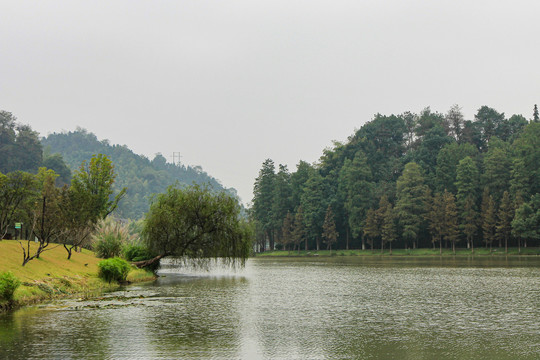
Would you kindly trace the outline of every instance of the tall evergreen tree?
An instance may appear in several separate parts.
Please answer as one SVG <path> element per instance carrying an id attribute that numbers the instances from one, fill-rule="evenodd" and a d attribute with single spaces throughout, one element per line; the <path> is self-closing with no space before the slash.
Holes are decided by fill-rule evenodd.
<path id="1" fill-rule="evenodd" d="M 292 190 L 290 180 L 291 176 L 287 168 L 287 166 L 280 164 L 278 172 L 274 177 L 274 186 L 271 212 L 272 222 L 272 227 L 277 238 L 283 236 L 282 231 L 283 222 L 288 212 L 293 210 L 291 200 Z"/>
<path id="2" fill-rule="evenodd" d="M 469 195 L 473 197 L 475 201 L 478 199 L 478 193 L 479 173 L 477 165 L 471 157 L 467 156 L 459 162 L 458 166 L 456 170 L 456 181 L 457 195 L 458 205 L 462 205 L 466 199 Z"/>
<path id="3" fill-rule="evenodd" d="M 429 221 L 429 228 L 432 236 L 432 240 L 433 248 L 435 248 L 435 244 L 439 243 L 440 252 L 442 255 L 442 241 L 444 236 L 445 226 L 445 206 L 444 201 L 443 194 L 439 193 L 435 193 L 432 198 L 428 213 L 426 215 Z"/>
<path id="4" fill-rule="evenodd" d="M 382 242 L 381 247 L 381 251 L 383 251 L 385 242 L 389 244 L 390 256 L 392 253 L 392 242 L 396 240 L 397 235 L 396 220 L 396 215 L 394 210 L 391 204 L 388 204 L 385 211 L 383 215 L 381 231 L 381 240 Z"/>
<path id="5" fill-rule="evenodd" d="M 308 249 L 307 238 L 305 235 L 303 212 L 301 205 L 297 210 L 294 219 L 294 223 L 292 233 L 291 235 L 294 243 L 298 250 L 298 254 L 300 251 L 300 244 L 304 241 L 305 248 L 306 252 Z"/>
<path id="6" fill-rule="evenodd" d="M 322 232 L 322 227 L 324 222 L 325 210 L 328 205 L 327 187 L 323 178 L 317 170 L 311 171 L 309 179 L 307 180 L 301 200 L 301 204 L 304 214 L 304 219 L 307 235 L 311 240 L 315 241 L 317 251 L 320 250 L 320 236 Z"/>
<path id="7" fill-rule="evenodd" d="M 289 250 L 289 254 L 290 252 L 290 244 L 294 243 L 293 235 L 294 229 L 294 219 L 293 215 L 289 212 L 287 212 L 287 214 L 284 220 L 283 221 L 281 232 L 281 237 L 280 242 L 282 245 L 284 250 Z"/>
<path id="8" fill-rule="evenodd" d="M 375 241 L 380 235 L 380 230 L 378 224 L 376 210 L 370 208 L 367 212 L 365 225 L 363 229 L 363 234 L 371 248 L 373 251 L 373 245 Z"/>
<path id="9" fill-rule="evenodd" d="M 261 228 L 264 236 L 260 245 L 261 250 L 265 251 L 267 240 L 269 243 L 270 249 L 274 250 L 274 229 L 272 209 L 274 200 L 275 176 L 275 168 L 273 160 L 269 159 L 264 161 L 258 177 L 256 178 L 254 187 L 253 210 L 255 218 L 260 222 Z"/>
<path id="10" fill-rule="evenodd" d="M 380 199 L 379 202 L 379 206 L 375 213 L 377 232 L 380 238 L 381 242 L 381 252 L 383 252 L 384 248 L 385 240 L 382 236 L 382 229 L 384 225 L 384 221 L 388 207 L 392 206 L 388 199 L 388 197 L 385 193 Z"/>
<path id="11" fill-rule="evenodd" d="M 312 166 L 308 163 L 304 161 L 300 161 L 297 165 L 297 168 L 295 172 L 291 174 L 291 205 L 294 209 L 300 206 L 302 194 L 303 194 L 306 183 L 309 178 L 309 175 L 313 170 Z"/>
<path id="12" fill-rule="evenodd" d="M 327 244 L 327 249 L 332 250 L 332 244 L 337 242 L 338 236 L 338 232 L 337 232 L 333 214 L 331 206 L 328 206 L 325 216 L 325 220 L 323 225 L 323 229 L 322 236 L 323 242 Z"/>
<path id="13" fill-rule="evenodd" d="M 476 210 L 476 204 L 474 199 L 472 195 L 468 195 L 466 199 L 461 213 L 460 220 L 460 227 L 465 235 L 467 243 L 467 248 L 471 248 L 471 249 L 474 254 L 474 236 L 478 230 L 478 213 Z"/>
<path id="14" fill-rule="evenodd" d="M 416 247 L 425 211 L 424 206 L 424 201 L 423 197 L 426 192 L 426 187 L 420 166 L 413 162 L 411 162 L 406 165 L 402 175 L 397 181 L 397 191 L 396 214 L 400 225 L 402 229 L 402 235 L 405 241 L 405 245 L 407 248 L 407 241 L 411 242 L 413 248 Z"/>
<path id="15" fill-rule="evenodd" d="M 505 191 L 509 190 L 509 186 L 511 175 L 511 160 L 507 151 L 506 147 L 504 143 L 499 146 L 491 146 L 484 157 L 484 163 L 483 184 L 488 187 L 491 194 L 496 202 L 500 201 Z"/>
<path id="16" fill-rule="evenodd" d="M 444 207 L 444 232 L 445 240 L 450 242 L 452 244 L 452 248 L 454 255 L 456 252 L 455 245 L 459 238 L 458 214 L 454 196 L 451 192 L 445 191 L 443 195 Z"/>
<path id="17" fill-rule="evenodd" d="M 540 192 L 540 123 L 531 123 L 525 127 L 522 133 L 514 142 L 514 156 L 512 175 L 512 192 L 515 197 L 518 191 L 527 202 L 530 196 Z"/>
<path id="18" fill-rule="evenodd" d="M 538 109 L 537 104 L 534 105 L 533 114 L 533 122 L 537 123 L 538 122 L 540 121 L 539 113 Z"/>
<path id="19" fill-rule="evenodd" d="M 495 238 L 496 216 L 496 206 L 492 196 L 490 195 L 487 186 L 483 192 L 481 213 L 482 219 L 482 229 L 483 239 L 486 245 L 486 249 L 489 246 L 491 250 L 493 241 Z"/>
<path id="20" fill-rule="evenodd" d="M 371 181 L 372 176 L 370 168 L 367 163 L 367 158 L 360 149 L 356 154 L 353 161 L 346 160 L 340 172 L 340 191 L 343 195 L 344 205 L 348 221 L 348 225 L 351 233 L 354 238 L 362 237 L 362 249 L 365 249 L 364 239 L 362 236 L 362 228 L 364 224 L 367 210 L 373 205 L 373 191 L 374 187 Z M 350 248 L 349 247 L 348 235 L 347 237 L 346 249 Z"/>
<path id="21" fill-rule="evenodd" d="M 462 113 L 462 109 L 456 104 L 450 108 L 445 117 L 445 121 L 449 124 L 450 130 L 450 134 L 454 137 L 456 141 L 460 142 L 462 135 L 462 129 L 464 121 L 464 117 Z"/>
<path id="22" fill-rule="evenodd" d="M 501 241 L 504 241 L 505 253 L 509 252 L 508 251 L 508 239 L 510 238 L 511 234 L 512 227 L 511 226 L 514 215 L 514 210 L 512 202 L 508 191 L 505 191 L 501 200 L 497 217 L 498 219 L 496 227 L 496 236 L 499 241 L 499 248 L 501 245 Z"/>

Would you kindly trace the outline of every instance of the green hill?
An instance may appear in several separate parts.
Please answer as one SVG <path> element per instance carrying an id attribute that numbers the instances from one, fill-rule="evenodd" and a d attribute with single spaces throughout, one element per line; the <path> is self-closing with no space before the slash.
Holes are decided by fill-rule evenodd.
<path id="1" fill-rule="evenodd" d="M 187 166 L 180 164 L 173 164 L 167 163 L 165 158 L 159 154 L 151 160 L 143 156 L 136 154 L 125 145 L 111 145 L 108 140 L 98 140 L 96 135 L 83 129 L 78 129 L 72 132 L 54 133 L 41 139 L 46 154 L 60 153 L 65 161 L 72 170 L 77 169 L 83 161 L 88 160 L 95 154 L 100 153 L 109 156 L 114 165 L 117 176 L 114 188 L 118 191 L 123 187 L 127 187 L 127 195 L 120 203 L 115 215 L 123 218 L 138 219 L 147 211 L 152 194 L 164 192 L 167 187 L 177 182 L 181 184 L 206 183 L 218 191 L 226 191 L 236 196 L 236 189 L 225 189 L 218 180 L 209 175 L 198 166 Z"/>

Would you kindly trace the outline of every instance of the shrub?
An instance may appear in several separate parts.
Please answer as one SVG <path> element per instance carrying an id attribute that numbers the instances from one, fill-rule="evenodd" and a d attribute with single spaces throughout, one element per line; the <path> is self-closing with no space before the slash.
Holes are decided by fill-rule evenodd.
<path id="1" fill-rule="evenodd" d="M 6 272 L 0 273 L 0 300 L 6 300 L 10 302 L 13 300 L 13 295 L 16 289 L 20 286 L 21 282 L 13 275 L 13 272 Z"/>
<path id="2" fill-rule="evenodd" d="M 128 262 L 120 258 L 117 257 L 103 260 L 98 263 L 99 271 L 99 276 L 106 281 L 110 283 L 112 281 L 116 281 L 120 283 L 126 282 L 127 276 L 131 268 L 131 266 Z"/>
<path id="3" fill-rule="evenodd" d="M 129 224 L 122 224 L 111 218 L 107 218 L 107 219 L 100 221 L 93 236 L 93 248 L 97 255 L 99 257 L 107 259 L 120 256 L 122 253 L 122 249 L 125 244 L 134 242 L 136 237 L 135 235 L 131 235 L 128 228 Z"/>
<path id="4" fill-rule="evenodd" d="M 96 254 L 98 257 L 106 259 L 119 256 L 121 252 L 122 248 L 122 242 L 121 238 L 117 237 L 112 234 L 105 234 L 95 242 L 94 246 Z"/>

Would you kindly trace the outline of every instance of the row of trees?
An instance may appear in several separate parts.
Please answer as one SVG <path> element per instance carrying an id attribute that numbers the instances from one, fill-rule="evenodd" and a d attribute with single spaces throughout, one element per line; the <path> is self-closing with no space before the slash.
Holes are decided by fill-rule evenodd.
<path id="1" fill-rule="evenodd" d="M 279 165 L 276 173 L 274 161 L 266 159 L 254 184 L 254 197 L 250 215 L 256 226 L 258 248 L 262 251 L 268 248 L 295 246 L 299 249 L 302 242 L 305 249 L 319 249 L 323 240 L 329 248 L 336 241 L 339 248 L 377 246 L 383 249 L 386 244 L 409 248 L 434 246 L 454 248 L 460 242 L 469 248 L 476 246 L 524 246 L 540 238 L 540 170 L 540 125 L 536 105 L 530 121 L 518 114 L 508 118 L 491 107 L 481 106 L 473 120 L 465 120 L 458 106 L 453 106 L 445 115 L 426 108 L 419 114 L 407 112 L 399 115 L 385 116 L 378 114 L 361 128 L 344 143 L 335 143 L 333 147 L 325 150 L 319 162 L 313 165 L 300 161 L 295 172 L 290 173 L 286 166 Z M 332 218 L 337 236 L 332 235 L 331 226 Z"/>
<path id="2" fill-rule="evenodd" d="M 6 174 L 0 173 L 0 239 L 14 236 L 28 238 L 26 245 L 20 242 L 23 253 L 23 266 L 32 259 L 39 258 L 40 254 L 53 242 L 63 244 L 69 259 L 74 248 L 85 245 L 88 241 L 96 223 L 110 214 L 117 207 L 119 200 L 126 194 L 123 188 L 114 198 L 112 187 L 116 176 L 111 161 L 105 156 L 100 154 L 92 157 L 89 162 L 83 162 L 80 168 L 74 174 L 70 185 L 57 186 L 58 174 L 52 170 L 44 167 L 39 168 L 37 174 L 17 170 Z M 14 226 L 16 222 L 24 224 L 26 230 L 17 235 Z M 35 238 L 38 243 L 37 250 L 31 254 L 30 241 Z"/>

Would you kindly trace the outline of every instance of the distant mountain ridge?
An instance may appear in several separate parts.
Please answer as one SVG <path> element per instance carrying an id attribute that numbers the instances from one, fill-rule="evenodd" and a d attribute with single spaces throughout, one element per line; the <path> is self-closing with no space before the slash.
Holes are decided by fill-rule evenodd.
<path id="1" fill-rule="evenodd" d="M 110 145 L 108 140 L 98 140 L 96 135 L 84 129 L 78 128 L 72 132 L 53 133 L 41 139 L 45 153 L 60 153 L 72 171 L 78 169 L 83 161 L 91 159 L 92 155 L 101 153 L 108 156 L 114 164 L 117 176 L 114 187 L 117 192 L 123 187 L 127 187 L 127 193 L 116 211 L 117 215 L 123 218 L 137 219 L 142 217 L 147 210 L 152 194 L 164 192 L 167 187 L 176 183 L 185 184 L 208 184 L 217 191 L 225 191 L 237 198 L 236 190 L 232 188 L 224 188 L 218 180 L 204 172 L 200 166 L 193 166 L 167 163 L 165 158 L 159 153 L 151 160 L 141 155 L 136 154 L 125 145 Z"/>

